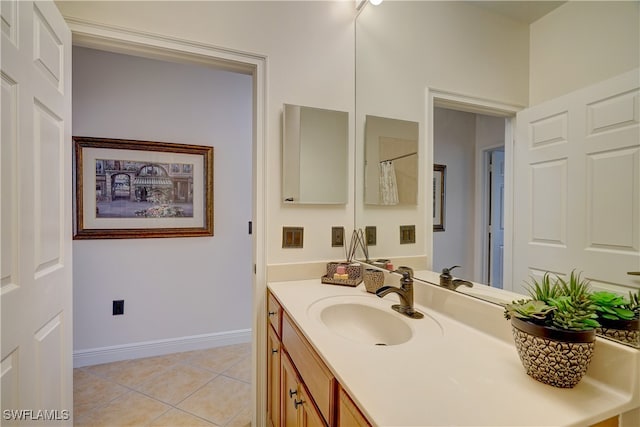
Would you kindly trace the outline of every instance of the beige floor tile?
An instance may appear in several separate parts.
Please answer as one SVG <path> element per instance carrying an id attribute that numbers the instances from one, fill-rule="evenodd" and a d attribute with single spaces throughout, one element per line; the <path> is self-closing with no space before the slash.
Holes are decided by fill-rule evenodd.
<path id="1" fill-rule="evenodd" d="M 214 371 L 214 372 L 221 373 L 237 363 L 242 358 L 250 354 L 250 346 L 242 344 L 220 347 L 194 352 L 189 362 L 193 365 Z"/>
<path id="2" fill-rule="evenodd" d="M 215 425 L 195 416 L 176 409 L 172 409 L 152 422 L 149 427 L 214 427 Z"/>
<path id="3" fill-rule="evenodd" d="M 175 364 L 175 359 L 172 355 L 147 358 L 136 359 L 117 362 L 85 368 L 89 372 L 126 386 L 135 388 L 137 386 L 164 371 Z"/>
<path id="4" fill-rule="evenodd" d="M 251 382 L 251 355 L 244 357 L 241 361 L 232 366 L 224 372 L 224 375 L 249 383 Z"/>
<path id="5" fill-rule="evenodd" d="M 139 391 L 151 397 L 173 405 L 177 404 L 203 386 L 217 375 L 217 374 L 210 371 L 189 365 L 178 364 L 168 368 L 163 372 L 155 376 L 137 387 Z"/>
<path id="6" fill-rule="evenodd" d="M 87 420 L 85 425 L 98 426 L 141 426 L 146 425 L 170 409 L 170 406 L 164 404 L 158 401 L 132 391 L 114 400 L 105 406 L 94 411 L 91 415 L 92 420 Z"/>
<path id="7" fill-rule="evenodd" d="M 108 380 L 93 375 L 81 370 L 76 369 L 74 372 L 74 382 L 73 386 L 74 392 L 74 406 L 82 406 L 97 407 L 105 404 L 128 391 L 128 389 Z"/>
<path id="8" fill-rule="evenodd" d="M 219 425 L 224 425 L 239 414 L 251 401 L 250 389 L 250 385 L 224 376 L 218 376 L 202 388 L 179 404 L 178 408 L 198 416 Z"/>
<path id="9" fill-rule="evenodd" d="M 245 408 L 226 425 L 226 427 L 251 427 L 252 417 L 252 412 L 249 404 L 247 404 Z"/>

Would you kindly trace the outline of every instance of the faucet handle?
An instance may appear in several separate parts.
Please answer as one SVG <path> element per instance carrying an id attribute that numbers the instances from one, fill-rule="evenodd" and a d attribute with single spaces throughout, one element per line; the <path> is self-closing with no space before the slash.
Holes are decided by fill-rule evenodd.
<path id="1" fill-rule="evenodd" d="M 412 268 L 407 266 L 400 266 L 396 269 L 396 273 L 397 272 L 408 278 L 413 278 L 414 272 Z"/>
<path id="2" fill-rule="evenodd" d="M 449 268 L 444 268 L 443 267 L 442 274 L 447 275 L 449 275 L 452 269 L 458 268 L 461 266 L 456 265 Z"/>

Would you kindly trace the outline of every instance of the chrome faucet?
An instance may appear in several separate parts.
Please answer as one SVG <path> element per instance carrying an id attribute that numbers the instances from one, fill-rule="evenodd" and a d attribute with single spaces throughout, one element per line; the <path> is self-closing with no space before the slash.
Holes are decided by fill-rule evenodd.
<path id="1" fill-rule="evenodd" d="M 424 315 L 413 308 L 413 270 L 408 267 L 400 267 L 395 271 L 403 275 L 402 279 L 400 280 L 401 286 L 400 288 L 392 286 L 383 286 L 376 291 L 376 295 L 381 298 L 391 293 L 395 293 L 399 295 L 400 300 L 400 304 L 396 304 L 392 305 L 392 309 L 402 314 L 414 319 L 419 319 L 424 317 Z"/>
<path id="2" fill-rule="evenodd" d="M 460 266 L 454 266 L 449 268 L 443 268 L 442 273 L 440 276 L 440 286 L 444 287 L 451 290 L 456 290 L 459 286 L 463 285 L 469 287 L 473 287 L 473 283 L 465 280 L 457 279 L 453 279 L 453 277 L 450 273 L 454 268 L 458 268 Z"/>

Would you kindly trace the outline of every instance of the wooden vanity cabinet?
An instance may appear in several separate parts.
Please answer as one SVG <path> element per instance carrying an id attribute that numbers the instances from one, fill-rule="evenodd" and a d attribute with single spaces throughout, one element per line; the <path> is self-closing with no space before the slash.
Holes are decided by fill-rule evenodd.
<path id="1" fill-rule="evenodd" d="M 304 384 L 299 376 L 288 355 L 285 352 L 281 358 L 281 382 L 282 386 L 281 395 L 281 418 L 283 427 L 323 427 L 326 425 L 322 417 L 316 408 Z"/>
<path id="2" fill-rule="evenodd" d="M 267 422 L 270 427 L 280 427 L 280 388 L 281 343 L 280 337 L 281 331 L 281 317 L 282 309 L 276 299 L 269 292 L 267 302 L 268 321 L 267 342 Z"/>
<path id="3" fill-rule="evenodd" d="M 345 391 L 340 386 L 339 393 L 338 420 L 337 425 L 340 427 L 370 427 L 371 425 Z"/>
<path id="4" fill-rule="evenodd" d="M 291 427 L 295 426 L 306 427 L 338 427 L 370 426 L 357 407 L 340 387 L 334 376 L 288 315 L 282 308 L 274 296 L 269 293 L 267 300 L 269 324 L 268 330 L 267 349 L 267 419 L 270 427 Z"/>

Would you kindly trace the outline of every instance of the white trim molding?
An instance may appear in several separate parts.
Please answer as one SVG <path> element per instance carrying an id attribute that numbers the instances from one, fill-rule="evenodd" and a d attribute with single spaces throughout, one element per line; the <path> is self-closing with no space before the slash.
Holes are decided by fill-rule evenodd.
<path id="1" fill-rule="evenodd" d="M 205 349 L 229 345 L 251 342 L 252 329 L 241 330 L 182 337 L 171 339 L 149 341 L 83 350 L 73 351 L 73 367 L 75 368 L 130 359 L 149 357 L 181 352 Z"/>

